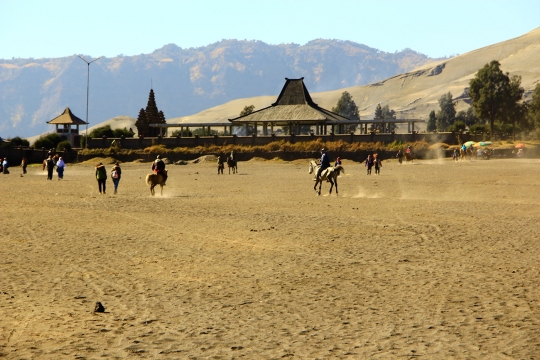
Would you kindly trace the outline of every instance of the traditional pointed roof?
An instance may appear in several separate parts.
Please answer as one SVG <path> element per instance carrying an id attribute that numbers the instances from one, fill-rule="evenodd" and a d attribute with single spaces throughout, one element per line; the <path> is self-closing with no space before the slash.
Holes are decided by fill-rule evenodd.
<path id="1" fill-rule="evenodd" d="M 49 124 L 53 124 L 58 125 L 62 124 L 83 125 L 87 123 L 83 120 L 74 115 L 71 111 L 69 107 L 66 107 L 66 108 L 62 114 L 53 119 L 46 123 Z"/>
<path id="2" fill-rule="evenodd" d="M 289 122 L 321 122 L 330 123 L 349 120 L 348 118 L 319 107 L 312 99 L 303 81 L 303 77 L 299 79 L 290 79 L 286 78 L 286 82 L 281 92 L 276 101 L 270 106 L 253 112 L 247 115 L 234 118 L 228 120 L 235 123 L 272 122 L 276 124 L 285 124 Z"/>

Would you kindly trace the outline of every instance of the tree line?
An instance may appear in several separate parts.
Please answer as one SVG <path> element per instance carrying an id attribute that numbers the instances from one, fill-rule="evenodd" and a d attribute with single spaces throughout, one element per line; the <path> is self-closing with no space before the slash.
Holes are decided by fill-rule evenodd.
<path id="1" fill-rule="evenodd" d="M 449 131 L 462 132 L 467 130 L 475 133 L 480 132 L 489 134 L 491 140 L 496 135 L 511 135 L 515 138 L 516 133 L 523 133 L 537 138 L 540 134 L 540 84 L 537 84 L 532 94 L 532 100 L 528 102 L 523 101 L 524 90 L 521 84 L 521 77 L 517 75 L 510 76 L 509 72 L 504 73 L 501 69 L 499 61 L 493 60 L 478 71 L 473 79 L 469 82 L 468 95 L 471 101 L 471 106 L 465 111 L 456 112 L 456 105 L 450 92 L 441 96 L 439 100 L 440 110 L 430 112 L 426 131 Z"/>

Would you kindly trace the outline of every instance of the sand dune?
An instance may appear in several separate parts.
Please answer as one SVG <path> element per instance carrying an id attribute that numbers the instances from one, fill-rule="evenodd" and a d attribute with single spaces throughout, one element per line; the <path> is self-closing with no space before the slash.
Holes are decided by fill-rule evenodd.
<path id="1" fill-rule="evenodd" d="M 11 175 L 0 175 L 0 180 L 9 193 L 1 203 L 0 276 L 0 355 L 8 359 L 35 358 L 220 358 L 413 358 L 534 358 L 540 351 L 539 275 L 537 225 L 540 219 L 539 160 L 512 159 L 453 163 L 447 160 L 400 165 L 393 161 L 384 161 L 381 176 L 366 176 L 364 166 L 344 160 L 346 175 L 339 178 L 339 195 L 315 196 L 306 162 L 249 161 L 239 163 L 239 175 L 217 175 L 215 165 L 207 162 L 170 167 L 170 178 L 163 197 L 152 198 L 143 180 L 150 164 L 125 164 L 118 196 L 98 194 L 92 165 L 74 165 L 67 168 L 64 181 L 46 181 L 39 167 L 31 167 L 23 178 L 14 167 Z M 95 301 L 103 302 L 106 313 L 93 313 Z"/>

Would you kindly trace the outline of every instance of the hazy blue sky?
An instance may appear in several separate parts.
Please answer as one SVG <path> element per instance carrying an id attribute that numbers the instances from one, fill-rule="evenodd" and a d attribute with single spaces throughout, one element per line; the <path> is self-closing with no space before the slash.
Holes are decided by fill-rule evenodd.
<path id="1" fill-rule="evenodd" d="M 120 54 L 129 55 L 148 53 L 170 42 L 184 48 L 204 46 L 225 39 L 260 40 L 270 44 L 289 43 L 303 44 L 317 38 L 349 40 L 388 52 L 409 48 L 432 57 L 439 57 L 459 54 L 518 36 L 540 26 L 540 0 L 448 0 L 444 1 L 400 0 L 351 1 L 327 0 L 276 0 L 272 1 L 254 0 L 151 0 L 63 0 L 0 0 L 0 55 L 1 59 L 56 57 L 78 54 L 113 57 Z"/>

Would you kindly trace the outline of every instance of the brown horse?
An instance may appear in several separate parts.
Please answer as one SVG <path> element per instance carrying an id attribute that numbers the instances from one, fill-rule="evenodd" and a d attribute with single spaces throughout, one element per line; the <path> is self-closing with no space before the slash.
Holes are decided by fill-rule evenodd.
<path id="1" fill-rule="evenodd" d="M 150 187 L 151 195 L 154 196 L 155 194 L 155 190 L 154 188 L 158 185 L 160 186 L 161 194 L 162 197 L 163 193 L 164 178 L 161 173 L 154 174 L 156 173 L 151 173 L 146 176 L 146 182 Z"/>
<path id="2" fill-rule="evenodd" d="M 407 164 L 409 161 L 413 162 L 414 158 L 412 152 L 408 153 L 405 153 L 405 158 Z"/>

